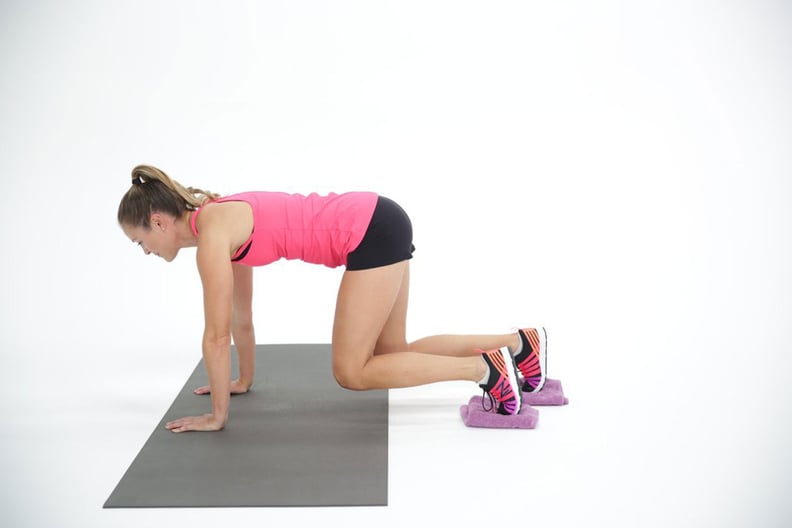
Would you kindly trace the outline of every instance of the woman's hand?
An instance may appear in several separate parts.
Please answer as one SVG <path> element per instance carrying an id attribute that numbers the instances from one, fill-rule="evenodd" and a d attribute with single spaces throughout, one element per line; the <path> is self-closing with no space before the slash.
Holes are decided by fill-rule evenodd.
<path id="1" fill-rule="evenodd" d="M 250 388 L 251 384 L 249 383 L 243 383 L 238 379 L 231 381 L 230 390 L 230 394 L 242 394 L 247 392 Z M 210 394 L 211 390 L 209 385 L 205 385 L 194 390 L 194 394 L 201 395 Z"/>
<path id="2" fill-rule="evenodd" d="M 218 431 L 224 428 L 224 421 L 217 418 L 212 414 L 206 414 L 201 416 L 184 417 L 173 421 L 167 422 L 166 428 L 173 432 L 177 433 L 189 431 Z"/>

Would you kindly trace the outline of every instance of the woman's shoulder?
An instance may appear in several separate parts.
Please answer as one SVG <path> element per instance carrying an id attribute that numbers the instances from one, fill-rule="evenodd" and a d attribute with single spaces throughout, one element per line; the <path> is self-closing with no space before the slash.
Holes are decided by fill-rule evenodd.
<path id="1" fill-rule="evenodd" d="M 200 212 L 195 219 L 195 223 L 198 231 L 202 232 L 209 228 L 218 228 L 222 230 L 224 226 L 231 226 L 246 225 L 252 222 L 252 213 L 253 205 L 249 200 L 243 199 L 238 195 L 230 195 L 213 200 L 201 207 Z"/>

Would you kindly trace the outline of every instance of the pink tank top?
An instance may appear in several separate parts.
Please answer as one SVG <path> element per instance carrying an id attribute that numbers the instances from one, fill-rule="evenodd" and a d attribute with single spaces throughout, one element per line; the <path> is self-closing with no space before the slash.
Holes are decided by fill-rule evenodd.
<path id="1" fill-rule="evenodd" d="M 377 193 L 367 192 L 333 193 L 323 196 L 314 193 L 307 195 L 273 192 L 246 192 L 219 198 L 213 202 L 243 201 L 251 205 L 254 218 L 254 227 L 250 238 L 243 244 L 232 258 L 237 263 L 252 266 L 262 266 L 281 259 L 297 259 L 311 263 L 322 264 L 331 268 L 346 265 L 347 255 L 359 245 L 369 225 L 378 197 Z M 200 208 L 191 215 L 192 232 L 197 236 L 196 220 Z"/>

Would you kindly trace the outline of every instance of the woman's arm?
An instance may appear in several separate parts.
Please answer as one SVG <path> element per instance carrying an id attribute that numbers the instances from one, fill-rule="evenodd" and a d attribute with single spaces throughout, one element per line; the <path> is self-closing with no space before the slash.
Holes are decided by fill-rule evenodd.
<path id="1" fill-rule="evenodd" d="M 233 264 L 234 287 L 233 292 L 233 311 L 231 329 L 233 340 L 236 347 L 239 360 L 239 378 L 232 383 L 231 392 L 245 392 L 251 387 L 254 380 L 255 364 L 255 335 L 252 317 L 252 294 L 253 272 L 251 267 L 237 264 Z"/>
<path id="2" fill-rule="evenodd" d="M 205 225 L 200 239 L 197 254 L 198 269 L 203 284 L 204 298 L 205 327 L 202 344 L 204 364 L 208 375 L 212 402 L 212 412 L 203 416 L 187 417 L 167 423 L 167 428 L 175 432 L 192 431 L 209 431 L 222 429 L 227 422 L 229 409 L 231 374 L 230 357 L 232 308 L 234 284 L 232 265 L 229 259 L 229 242 L 220 229 L 208 229 Z"/>
<path id="3" fill-rule="evenodd" d="M 247 392 L 253 384 L 255 371 L 255 335 L 252 317 L 252 281 L 253 275 L 252 268 L 237 264 L 232 265 L 234 280 L 233 307 L 231 326 L 231 334 L 236 347 L 239 360 L 239 377 L 231 382 L 230 389 L 230 394 L 241 394 Z M 194 389 L 194 394 L 201 395 L 210 394 L 211 388 L 208 384 Z"/>

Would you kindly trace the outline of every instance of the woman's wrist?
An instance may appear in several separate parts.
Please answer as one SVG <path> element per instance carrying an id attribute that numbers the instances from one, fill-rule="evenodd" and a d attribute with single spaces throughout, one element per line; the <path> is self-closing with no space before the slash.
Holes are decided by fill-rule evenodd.
<path id="1" fill-rule="evenodd" d="M 226 425 L 228 418 L 228 412 L 226 411 L 225 413 L 221 412 L 213 412 L 211 415 L 218 426 L 222 429 Z"/>

